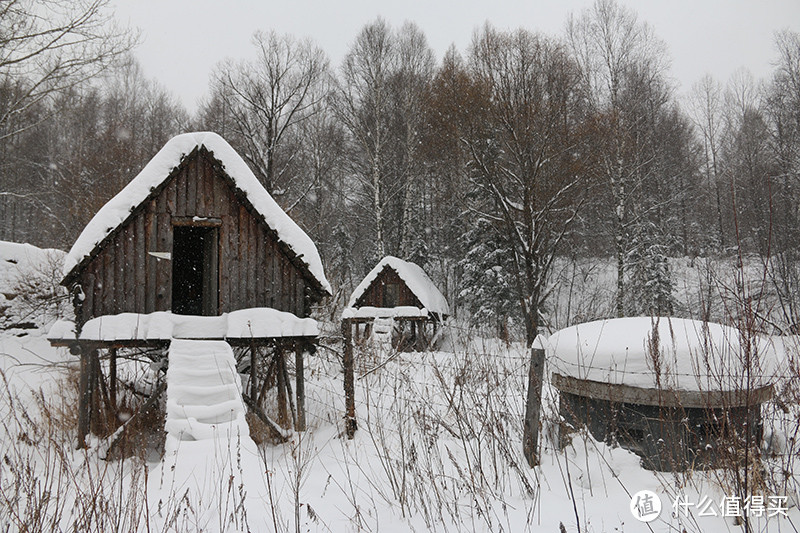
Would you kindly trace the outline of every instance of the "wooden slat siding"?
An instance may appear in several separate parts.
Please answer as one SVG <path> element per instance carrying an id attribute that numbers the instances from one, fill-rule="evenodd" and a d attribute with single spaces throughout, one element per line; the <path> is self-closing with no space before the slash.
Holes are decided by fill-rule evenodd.
<path id="1" fill-rule="evenodd" d="M 296 274 L 296 270 L 292 268 L 288 270 L 290 275 L 289 285 L 285 288 L 286 292 L 290 294 L 291 302 L 291 312 L 297 315 L 298 313 L 298 304 L 297 291 L 296 289 L 298 281 Z"/>
<path id="2" fill-rule="evenodd" d="M 129 263 L 131 256 L 131 242 L 130 237 L 132 233 L 132 227 L 129 225 L 117 234 L 116 252 L 115 263 L 116 261 L 115 287 L 116 301 L 114 306 L 115 310 L 133 308 L 133 272 Z"/>
<path id="3" fill-rule="evenodd" d="M 268 296 L 266 288 L 266 277 L 267 251 L 268 247 L 266 241 L 267 237 L 266 233 L 258 223 L 254 221 L 256 232 L 257 263 L 256 266 L 256 288 L 257 294 L 256 299 L 258 307 L 263 307 L 268 306 Z"/>
<path id="4" fill-rule="evenodd" d="M 419 308 L 423 307 L 419 300 L 408 287 L 405 283 L 393 269 L 387 267 L 383 269 L 357 302 L 357 307 L 368 306 L 383 307 L 385 286 L 390 283 L 395 283 L 401 286 L 398 297 L 398 306 L 414 306 Z"/>
<path id="5" fill-rule="evenodd" d="M 81 317 L 77 317 L 82 321 L 87 321 L 96 311 L 95 305 L 97 304 L 95 296 L 96 292 L 96 275 L 94 271 L 96 268 L 95 263 L 92 263 L 88 269 L 86 274 L 84 277 L 83 286 L 85 299 L 83 303 Z"/>
<path id="6" fill-rule="evenodd" d="M 238 216 L 234 216 L 229 212 L 227 216 L 223 219 L 223 227 L 227 233 L 227 238 L 228 248 L 223 255 L 227 257 L 227 261 L 220 265 L 224 281 L 224 290 L 226 295 L 227 305 L 226 309 L 229 311 L 234 309 L 233 304 L 238 301 L 239 280 L 238 275 L 240 262 L 238 256 L 239 252 L 238 239 Z"/>
<path id="7" fill-rule="evenodd" d="M 114 243 L 111 242 L 107 253 L 103 255 L 102 265 L 103 271 L 103 281 L 101 295 L 99 299 L 100 307 L 99 305 L 100 314 L 113 314 L 110 310 L 112 309 L 114 296 L 114 273 L 115 268 L 114 261 Z"/>
<path id="8" fill-rule="evenodd" d="M 171 182 L 167 187 L 172 189 L 171 194 L 176 194 L 176 210 L 172 213 L 176 216 L 186 216 L 187 210 L 186 201 L 187 203 L 186 184 L 184 177 L 186 171 L 185 167 Z"/>
<path id="9" fill-rule="evenodd" d="M 165 187 L 161 194 L 166 195 L 167 211 L 169 214 L 177 216 L 178 210 L 178 198 L 177 189 L 175 185 L 175 179 L 172 179 Z"/>
<path id="10" fill-rule="evenodd" d="M 294 285 L 295 291 L 296 306 L 296 310 L 294 314 L 299 317 L 307 315 L 305 308 L 305 300 L 304 296 L 305 292 L 305 281 L 302 276 L 296 275 L 296 280 Z"/>
<path id="11" fill-rule="evenodd" d="M 257 256 L 258 248 L 258 231 L 257 222 L 253 216 L 247 216 L 248 232 L 248 256 L 249 258 L 247 267 L 248 285 L 247 301 L 254 303 L 257 307 L 257 289 L 258 267 L 258 260 Z"/>
<path id="12" fill-rule="evenodd" d="M 156 285 L 157 281 L 156 258 L 147 253 L 151 251 L 156 251 L 157 243 L 157 234 L 156 213 L 148 211 L 144 216 L 145 224 L 145 288 L 145 313 L 151 313 L 155 311 L 156 307 Z"/>
<path id="13" fill-rule="evenodd" d="M 172 263 L 170 260 L 156 259 L 156 311 L 164 311 L 171 310 L 171 269 Z M 158 251 L 168 252 L 172 253 L 172 235 L 171 218 L 169 214 L 161 212 L 157 216 L 157 231 Z"/>
<path id="14" fill-rule="evenodd" d="M 239 285 L 239 289 L 236 301 L 239 302 L 248 301 L 247 296 L 248 275 L 247 277 L 248 257 L 247 216 L 246 209 L 241 204 L 238 208 L 237 221 L 237 225 L 239 249 L 239 268 L 238 273 Z"/>
<path id="15" fill-rule="evenodd" d="M 145 239 L 145 216 L 138 216 L 134 223 L 134 248 L 133 257 L 131 263 L 134 273 L 135 307 L 133 308 L 140 310 L 145 308 L 146 280 L 146 262 Z"/>
<path id="16" fill-rule="evenodd" d="M 194 216 L 206 216 L 205 180 L 202 171 L 202 163 L 196 158 L 191 162 L 189 178 L 195 185 L 195 191 L 196 197 L 193 211 L 190 215 Z"/>
<path id="17" fill-rule="evenodd" d="M 207 163 L 205 157 L 198 159 L 199 170 L 204 177 L 205 205 L 206 216 L 218 216 L 219 210 L 217 209 L 216 190 L 216 183 L 222 180 L 215 179 L 215 177 L 212 169 Z"/>
<path id="18" fill-rule="evenodd" d="M 280 310 L 285 311 L 291 312 L 291 307 L 290 296 L 289 291 L 284 290 L 288 285 L 289 274 L 288 261 L 282 261 L 281 275 L 280 280 L 281 280 L 280 287 L 281 301 L 281 305 Z"/>
<path id="19" fill-rule="evenodd" d="M 197 204 L 197 191 L 196 168 L 196 159 L 192 159 L 181 173 L 186 185 L 186 210 L 181 216 L 193 216 L 196 214 Z"/>
<path id="20" fill-rule="evenodd" d="M 273 242 L 273 247 L 272 276 L 273 297 L 271 307 L 279 309 L 281 305 L 280 301 L 282 262 L 282 256 L 277 253 L 277 243 Z"/>
<path id="21" fill-rule="evenodd" d="M 265 279 L 265 305 L 268 307 L 274 307 L 275 291 L 274 269 L 274 265 L 277 257 L 276 252 L 276 247 L 270 238 L 266 240 L 266 251 L 264 275 Z"/>

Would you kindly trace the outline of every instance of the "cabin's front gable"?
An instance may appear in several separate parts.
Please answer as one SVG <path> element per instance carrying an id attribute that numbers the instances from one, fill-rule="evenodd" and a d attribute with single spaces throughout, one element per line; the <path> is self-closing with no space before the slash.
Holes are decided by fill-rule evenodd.
<path id="1" fill-rule="evenodd" d="M 358 299 L 354 306 L 358 308 L 366 306 L 386 308 L 390 308 L 404 306 L 416 307 L 422 309 L 423 305 L 395 270 L 388 265 L 386 265 Z"/>
<path id="2" fill-rule="evenodd" d="M 309 276 L 299 265 L 300 261 L 265 223 L 213 154 L 202 146 L 194 149 L 147 198 L 76 267 L 67 282 L 79 283 L 84 295 L 79 318 L 82 323 L 93 317 L 129 312 L 140 313 L 167 311 L 183 314 L 215 315 L 248 307 L 269 307 L 307 317 L 311 300 L 319 299 L 319 289 L 309 282 Z"/>

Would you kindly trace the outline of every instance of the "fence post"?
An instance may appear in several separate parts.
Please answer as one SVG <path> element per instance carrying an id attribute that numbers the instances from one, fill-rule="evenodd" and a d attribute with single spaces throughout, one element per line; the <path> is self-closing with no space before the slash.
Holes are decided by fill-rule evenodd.
<path id="1" fill-rule="evenodd" d="M 530 350 L 530 362 L 523 436 L 523 452 L 529 466 L 533 467 L 539 464 L 538 449 L 538 439 L 541 405 L 542 385 L 545 355 L 543 336 L 538 335 L 532 344 Z"/>
<path id="2" fill-rule="evenodd" d="M 345 406 L 345 430 L 348 439 L 352 439 L 357 428 L 357 424 L 355 416 L 354 379 L 354 363 L 353 354 L 352 323 L 345 318 L 342 322 L 342 333 L 344 341 L 344 352 L 343 356 L 344 378 Z"/>

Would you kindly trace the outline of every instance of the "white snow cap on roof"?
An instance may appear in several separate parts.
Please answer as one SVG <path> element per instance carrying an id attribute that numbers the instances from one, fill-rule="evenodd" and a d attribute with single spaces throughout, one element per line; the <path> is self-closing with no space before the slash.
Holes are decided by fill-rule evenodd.
<path id="1" fill-rule="evenodd" d="M 98 211 L 77 239 L 66 258 L 63 271 L 65 276 L 90 254 L 99 243 L 128 218 L 132 210 L 146 200 L 153 190 L 166 180 L 174 168 L 180 164 L 183 157 L 199 146 L 204 146 L 217 159 L 238 188 L 243 191 L 254 208 L 277 234 L 279 239 L 291 248 L 308 266 L 309 270 L 325 290 L 331 293 L 331 288 L 325 276 L 320 257 L 316 247 L 308 236 L 280 207 L 263 187 L 238 153 L 218 134 L 211 132 L 195 132 L 179 135 L 169 140 L 134 179 Z"/>
<path id="2" fill-rule="evenodd" d="M 781 351 L 772 337 L 753 335 L 744 343 L 738 329 L 719 324 L 679 318 L 630 317 L 596 321 L 565 328 L 553 334 L 547 341 L 550 362 L 555 372 L 580 379 L 646 388 L 656 388 L 655 362 L 650 346 L 658 346 L 658 358 L 661 369 L 661 387 L 686 391 L 711 391 L 740 389 L 746 382 L 745 347 L 749 344 L 752 361 L 751 374 L 756 387 L 774 382 L 779 365 Z"/>
<path id="3" fill-rule="evenodd" d="M 406 284 L 423 306 L 429 312 L 441 314 L 449 314 L 449 307 L 445 298 L 421 267 L 413 263 L 405 261 L 393 256 L 386 256 L 373 268 L 356 288 L 350 298 L 348 307 L 354 307 L 357 301 L 386 266 L 392 268 Z"/>

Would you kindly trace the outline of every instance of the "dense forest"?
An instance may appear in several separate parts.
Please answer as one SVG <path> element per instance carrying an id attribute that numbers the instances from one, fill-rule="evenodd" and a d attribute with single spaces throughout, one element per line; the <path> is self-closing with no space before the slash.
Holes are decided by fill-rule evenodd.
<path id="1" fill-rule="evenodd" d="M 775 293 L 789 308 L 788 325 L 798 321 L 800 274 L 800 35 L 786 31 L 775 34 L 774 70 L 770 79 L 756 80 L 744 70 L 725 82 L 704 77 L 681 99 L 670 81 L 665 45 L 635 13 L 611 0 L 602 0 L 568 18 L 563 35 L 544 35 L 529 27 L 505 32 L 486 24 L 476 30 L 470 47 L 436 58 L 420 28 L 409 22 L 396 29 L 380 18 L 360 29 L 340 65 L 333 65 L 315 43 L 270 31 L 253 35 L 256 59 L 223 61 L 210 73 L 208 94 L 194 117 L 159 82 L 147 78 L 134 60 L 137 36 L 113 23 L 104 0 L 8 0 L 0 10 L 0 239 L 67 249 L 99 207 L 120 190 L 173 135 L 192 130 L 215 130 L 234 146 L 274 198 L 317 242 L 339 306 L 362 276 L 384 255 L 394 255 L 421 264 L 444 290 L 460 317 L 507 329 L 509 321 L 530 340 L 547 314 L 554 263 L 562 259 L 595 258 L 615 265 L 614 314 L 675 314 L 670 257 L 756 257 L 764 264 Z"/>

